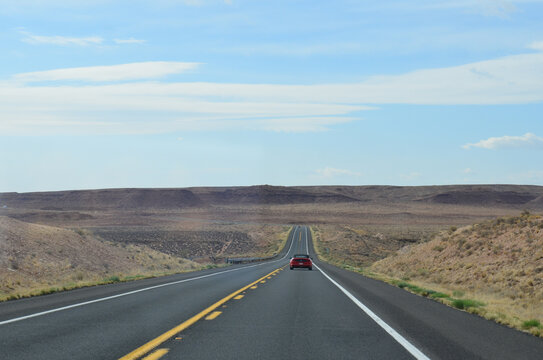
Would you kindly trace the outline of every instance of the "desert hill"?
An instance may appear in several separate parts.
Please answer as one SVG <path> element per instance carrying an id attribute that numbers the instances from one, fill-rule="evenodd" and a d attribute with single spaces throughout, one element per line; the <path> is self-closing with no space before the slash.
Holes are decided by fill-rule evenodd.
<path id="1" fill-rule="evenodd" d="M 14 294 L 23 295 L 41 288 L 70 287 L 91 282 L 100 281 L 105 278 L 172 271 L 185 271 L 199 267 L 190 261 L 169 256 L 163 253 L 152 250 L 145 246 L 118 246 L 98 239 L 85 231 L 75 231 L 56 227 L 27 223 L 0 215 L 0 300 Z"/>
<path id="2" fill-rule="evenodd" d="M 514 215 L 525 209 L 536 212 L 543 210 L 543 187 L 510 185 L 463 185 L 406 187 L 402 186 L 312 186 L 290 187 L 262 185 L 243 187 L 199 187 L 172 189 L 113 189 L 20 193 L 0 193 L 0 274 L 5 282 L 0 285 L 0 297 L 6 294 L 25 293 L 13 289 L 42 286 L 54 286 L 112 276 L 119 272 L 123 274 L 151 274 L 165 268 L 174 273 L 190 259 L 213 266 L 224 262 L 226 257 L 268 256 L 277 252 L 286 237 L 290 224 L 311 224 L 319 226 L 323 249 L 330 257 L 346 263 L 365 267 L 394 253 L 405 245 L 427 241 L 440 231 L 455 226 L 459 227 L 495 218 Z"/>
<path id="3" fill-rule="evenodd" d="M 189 190 L 181 189 L 106 189 L 102 190 L 90 190 L 24 193 L 0 193 L 0 206 L 6 206 L 10 208 L 17 208 L 51 210 L 104 210 L 111 209 L 126 210 L 148 208 L 159 208 L 163 209 L 193 207 L 202 206 L 202 201 Z"/>
<path id="4" fill-rule="evenodd" d="M 383 204 L 406 202 L 415 202 L 453 205 L 511 207 L 522 209 L 543 209 L 543 186 L 503 185 L 462 185 L 409 187 L 405 186 L 317 186 L 287 187 L 263 185 L 244 187 L 209 187 L 170 189 L 114 189 L 44 192 L 22 193 L 0 193 L 0 208 L 4 206 L 10 208 L 52 210 L 92 210 L 177 209 L 207 207 L 221 205 L 267 205 L 290 204 L 336 204 L 340 203 Z"/>
<path id="5" fill-rule="evenodd" d="M 448 231 L 444 231 L 429 242 L 405 246 L 394 254 L 371 265 L 371 271 L 407 281 L 421 287 L 438 291 L 452 297 L 473 299 L 485 305 L 475 310 L 483 315 L 514 326 L 522 327 L 524 323 L 533 319 L 543 320 L 543 218 L 524 212 L 521 216 L 500 218 L 457 229 L 453 227 Z M 531 328 L 533 332 L 539 334 L 538 328 Z"/>

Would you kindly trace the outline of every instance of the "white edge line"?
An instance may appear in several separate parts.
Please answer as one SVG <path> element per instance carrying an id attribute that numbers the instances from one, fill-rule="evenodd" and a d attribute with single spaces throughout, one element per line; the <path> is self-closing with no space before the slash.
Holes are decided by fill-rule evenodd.
<path id="1" fill-rule="evenodd" d="M 117 298 L 141 292 L 163 287 L 196 280 L 240 270 L 272 263 L 280 261 L 286 258 L 292 247 L 294 236 L 292 238 L 290 247 L 286 254 L 280 259 L 272 261 L 241 267 L 240 268 L 227 270 L 211 274 L 204 275 L 192 278 L 180 280 L 163 284 L 153 286 L 132 291 L 115 295 L 97 299 L 53 309 L 28 315 L 3 321 L 0 321 L 0 326 L 3 325 L 20 321 L 48 314 L 70 309 Z M 294 235 L 298 229 L 294 228 L 293 227 Z"/>
<path id="2" fill-rule="evenodd" d="M 306 254 L 310 255 L 309 254 L 308 243 L 308 233 L 307 226 L 304 227 L 305 233 L 305 238 L 306 242 L 305 240 L 306 246 Z"/>
<path id="3" fill-rule="evenodd" d="M 329 280 L 336 286 L 351 300 L 371 318 L 380 326 L 412 355 L 419 360 L 431 360 L 417 348 L 395 330 L 384 321 L 380 318 L 372 311 L 349 292 L 329 276 L 321 269 L 317 265 L 313 265 Z"/>

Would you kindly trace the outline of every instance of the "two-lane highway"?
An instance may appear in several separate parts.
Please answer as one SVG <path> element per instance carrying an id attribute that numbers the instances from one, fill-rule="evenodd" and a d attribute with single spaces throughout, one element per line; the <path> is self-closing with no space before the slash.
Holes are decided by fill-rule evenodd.
<path id="1" fill-rule="evenodd" d="M 285 248 L 275 261 L 238 266 L 80 290 L 0 304 L 0 359 L 11 359 L 270 359 L 291 358 L 340 359 L 532 359 L 540 357 L 543 352 L 543 341 L 393 287 L 318 261 L 315 255 L 309 228 L 297 225 L 290 233 Z M 302 269 L 289 270 L 288 260 L 294 253 L 308 253 L 315 259 L 313 271 Z"/>
<path id="2" fill-rule="evenodd" d="M 266 359 L 308 358 L 313 359 L 413 359 L 412 355 L 370 318 L 318 271 L 311 271 L 304 269 L 289 270 L 288 264 L 282 264 L 280 270 L 240 293 L 241 297 L 230 301 L 219 308 L 220 313 L 211 319 L 200 321 L 165 342 L 158 348 L 168 352 L 164 359 L 191 358 L 189 359 L 237 359 L 241 358 Z M 294 229 L 293 244 L 289 253 L 312 253 L 309 249 L 309 233 L 305 227 Z"/>

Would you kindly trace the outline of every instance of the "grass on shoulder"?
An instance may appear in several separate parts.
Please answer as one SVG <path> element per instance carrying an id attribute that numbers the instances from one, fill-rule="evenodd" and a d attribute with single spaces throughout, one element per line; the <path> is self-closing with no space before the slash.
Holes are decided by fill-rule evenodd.
<path id="1" fill-rule="evenodd" d="M 0 292 L 0 302 L 45 295 L 66 291 L 89 287 L 103 285 L 153 278 L 190 272 L 227 266 L 227 264 L 204 264 L 197 268 L 192 268 L 185 271 L 152 273 L 148 274 L 138 274 L 125 276 L 121 274 L 117 275 L 113 275 L 99 280 L 91 281 L 82 281 L 67 283 L 56 286 L 31 288 L 18 293 L 4 294 Z"/>

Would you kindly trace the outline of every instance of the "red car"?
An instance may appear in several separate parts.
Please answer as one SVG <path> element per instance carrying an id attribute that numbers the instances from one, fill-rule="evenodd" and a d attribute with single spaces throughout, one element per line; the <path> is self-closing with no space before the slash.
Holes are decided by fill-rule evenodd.
<path id="1" fill-rule="evenodd" d="M 296 254 L 291 258 L 290 263 L 290 269 L 297 268 L 307 268 L 312 271 L 312 262 L 310 257 L 306 254 Z"/>

